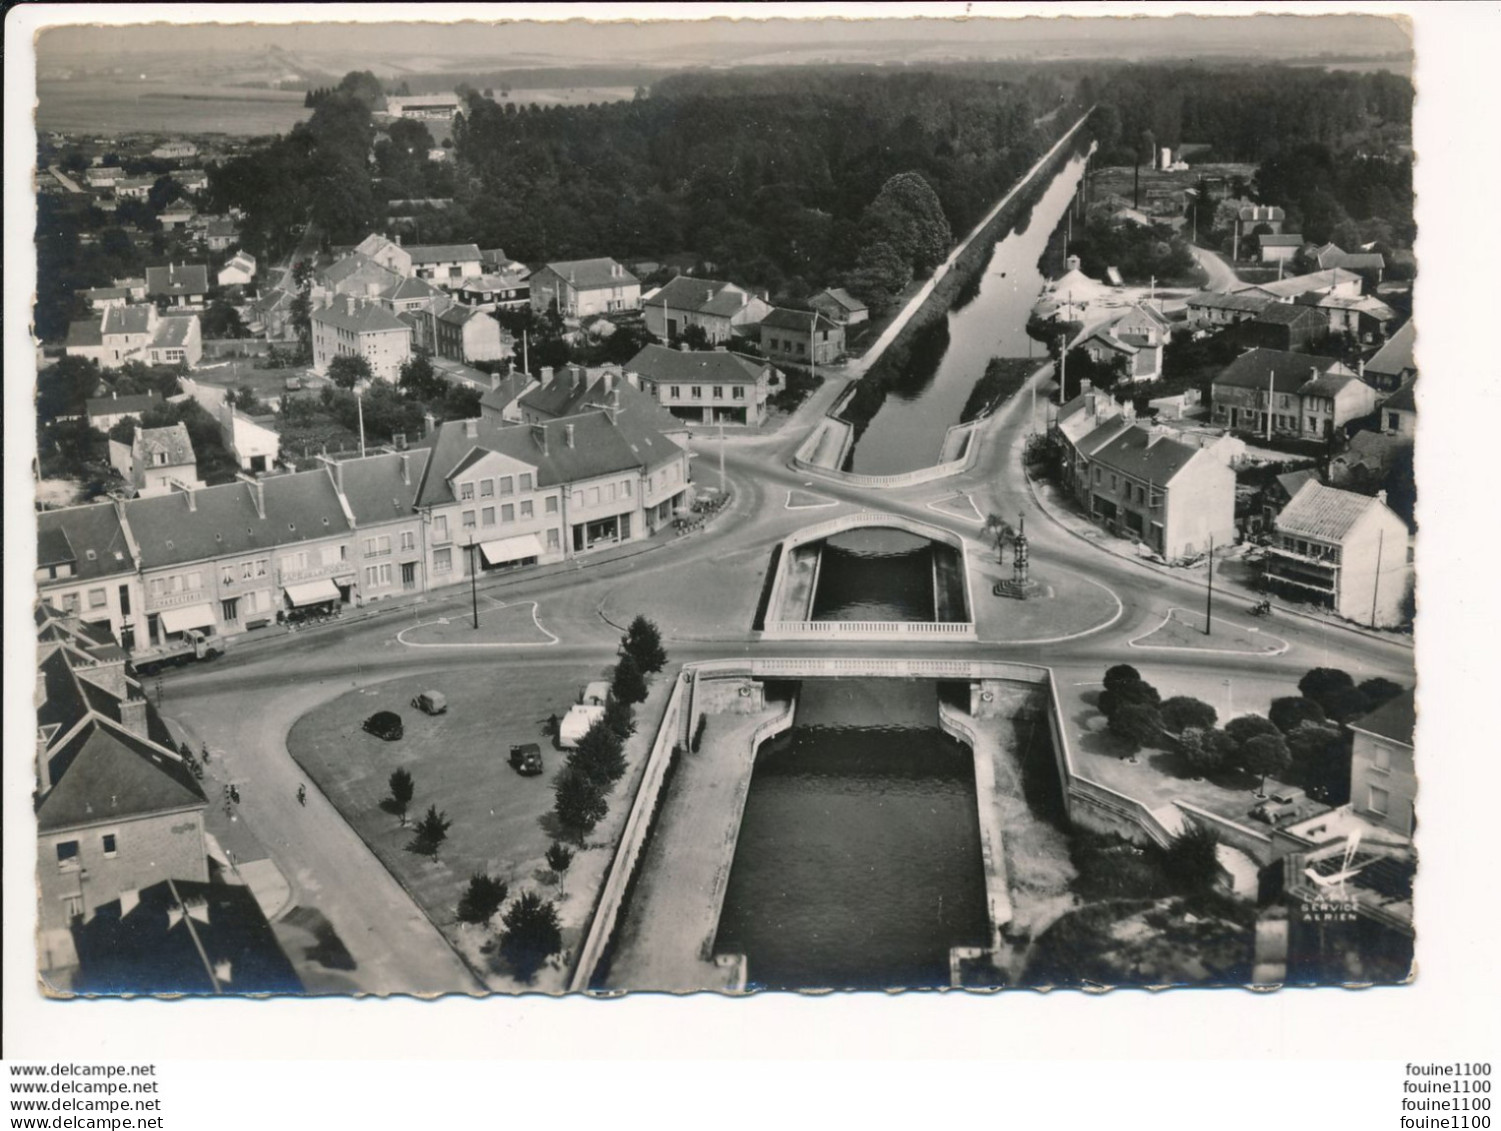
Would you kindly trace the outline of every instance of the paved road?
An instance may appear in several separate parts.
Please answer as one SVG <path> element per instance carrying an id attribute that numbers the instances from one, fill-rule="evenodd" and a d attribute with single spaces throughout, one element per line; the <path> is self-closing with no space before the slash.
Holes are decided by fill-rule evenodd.
<path id="1" fill-rule="evenodd" d="M 1205 290 L 1219 292 L 1228 292 L 1240 284 L 1240 280 L 1234 271 L 1221 255 L 1213 251 L 1190 244 L 1190 249 L 1199 265 L 1206 271 L 1208 278 Z"/>

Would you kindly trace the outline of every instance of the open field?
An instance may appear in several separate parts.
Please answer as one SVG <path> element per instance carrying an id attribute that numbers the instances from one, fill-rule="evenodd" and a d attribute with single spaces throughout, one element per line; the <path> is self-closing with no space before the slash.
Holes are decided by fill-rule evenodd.
<path id="1" fill-rule="evenodd" d="M 303 93 L 265 90 L 238 90 L 220 87 L 88 81 L 76 82 L 39 81 L 37 85 L 36 123 L 39 129 L 95 135 L 113 135 L 146 132 L 178 136 L 211 133 L 246 136 L 282 133 L 312 115 L 303 105 Z"/>

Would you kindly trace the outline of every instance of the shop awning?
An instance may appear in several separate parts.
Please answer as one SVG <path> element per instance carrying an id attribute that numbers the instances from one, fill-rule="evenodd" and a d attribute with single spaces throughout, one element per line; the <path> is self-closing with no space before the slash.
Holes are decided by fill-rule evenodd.
<path id="1" fill-rule="evenodd" d="M 192 606 L 165 610 L 159 614 L 160 623 L 166 632 L 177 633 L 197 628 L 211 627 L 217 622 L 210 604 Z"/>
<path id="2" fill-rule="evenodd" d="M 288 600 L 294 607 L 298 607 L 340 600 L 340 594 L 338 588 L 330 578 L 323 578 L 318 580 L 284 586 L 284 591 Z"/>
<path id="3" fill-rule="evenodd" d="M 527 534 L 504 539 L 481 543 L 480 550 L 488 565 L 495 566 L 532 557 L 540 557 L 543 551 L 540 541 L 536 534 Z"/>

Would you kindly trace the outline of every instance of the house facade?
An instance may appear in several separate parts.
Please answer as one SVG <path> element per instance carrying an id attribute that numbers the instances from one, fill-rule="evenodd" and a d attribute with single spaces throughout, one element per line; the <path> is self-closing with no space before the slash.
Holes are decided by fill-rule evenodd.
<path id="1" fill-rule="evenodd" d="M 1414 379 L 1417 374 L 1415 359 L 1416 324 L 1410 320 L 1394 332 L 1375 354 L 1365 362 L 1361 376 L 1381 392 L 1394 392 Z"/>
<path id="2" fill-rule="evenodd" d="M 1414 767 L 1415 697 L 1411 689 L 1349 725 L 1353 735 L 1350 803 L 1354 812 L 1367 821 L 1409 839 L 1415 830 L 1415 801 L 1418 785 Z"/>
<path id="3" fill-rule="evenodd" d="M 337 356 L 353 356 L 365 358 L 375 378 L 395 383 L 402 365 L 411 357 L 411 335 L 407 324 L 375 300 L 339 296 L 329 306 L 313 311 L 310 320 L 314 372 L 326 376 L 330 362 Z"/>
<path id="4" fill-rule="evenodd" d="M 847 326 L 853 326 L 868 321 L 869 311 L 866 305 L 842 288 L 827 288 L 811 297 L 809 301 L 810 306 L 832 320 Z"/>
<path id="5" fill-rule="evenodd" d="M 703 331 L 709 343 L 716 344 L 730 340 L 735 327 L 758 323 L 771 311 L 770 305 L 757 296 L 731 283 L 682 275 L 671 280 L 642 302 L 646 329 L 656 337 L 665 340 L 679 337 L 691 326 Z"/>
<path id="6" fill-rule="evenodd" d="M 760 424 L 766 419 L 769 395 L 781 386 L 781 375 L 768 361 L 723 350 L 699 351 L 675 350 L 649 343 L 625 367 L 627 373 L 635 376 L 641 389 L 675 416 L 688 421 L 703 423 Z"/>
<path id="7" fill-rule="evenodd" d="M 530 300 L 533 311 L 544 313 L 555 306 L 560 316 L 571 322 L 586 317 L 641 309 L 641 292 L 639 280 L 614 259 L 600 258 L 586 260 L 549 263 L 530 277 Z"/>
<path id="8" fill-rule="evenodd" d="M 1211 382 L 1212 421 L 1230 430 L 1269 438 L 1277 436 L 1307 439 L 1328 439 L 1334 428 L 1371 411 L 1375 400 L 1367 397 L 1354 373 L 1334 359 L 1254 347 L 1238 357 Z"/>
<path id="9" fill-rule="evenodd" d="M 255 278 L 257 267 L 255 258 L 247 252 L 239 251 L 218 271 L 217 280 L 221 287 L 249 285 Z"/>
<path id="10" fill-rule="evenodd" d="M 1343 618 L 1374 627 L 1396 627 L 1404 622 L 1412 580 L 1408 556 L 1408 531 L 1404 521 L 1387 507 L 1382 496 L 1371 497 L 1310 482 L 1304 484 L 1278 516 L 1265 564 L 1265 580 L 1276 591 L 1323 606 Z"/>
<path id="11" fill-rule="evenodd" d="M 456 287 L 466 278 L 482 274 L 482 256 L 477 244 L 457 245 L 412 245 L 404 248 L 410 262 L 410 275 L 437 283 L 445 288 Z"/>
<path id="12" fill-rule="evenodd" d="M 760 348 L 769 359 L 804 365 L 831 364 L 844 354 L 844 327 L 815 311 L 799 311 L 775 307 L 760 323 Z"/>
<path id="13" fill-rule="evenodd" d="M 110 440 L 111 463 L 124 479 L 132 485 L 138 495 L 162 494 L 171 490 L 174 483 L 201 487 L 197 472 L 195 454 L 185 424 L 179 423 L 167 427 L 153 428 L 137 428 L 130 444 Z"/>
<path id="14" fill-rule="evenodd" d="M 453 303 L 433 320 L 435 351 L 438 355 L 462 363 L 503 360 L 513 353 L 504 338 L 499 322 L 486 311 Z"/>
<path id="15" fill-rule="evenodd" d="M 134 647 L 136 626 L 142 623 L 143 593 L 136 550 L 130 532 L 123 519 L 123 504 L 115 501 L 38 512 L 38 560 L 34 575 L 40 600 L 51 608 L 80 620 L 84 626 L 104 631 L 128 651 Z"/>

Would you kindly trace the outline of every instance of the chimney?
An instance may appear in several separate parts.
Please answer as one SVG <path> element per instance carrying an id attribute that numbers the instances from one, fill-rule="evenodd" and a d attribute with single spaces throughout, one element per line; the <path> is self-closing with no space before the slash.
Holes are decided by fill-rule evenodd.
<path id="1" fill-rule="evenodd" d="M 147 717 L 147 699 L 143 698 L 126 698 L 119 701 L 120 721 L 123 728 L 138 736 L 150 739 Z"/>
<path id="2" fill-rule="evenodd" d="M 262 481 L 245 475 L 244 480 L 249 488 L 259 518 L 263 520 L 266 518 L 266 513 L 264 495 L 264 487 Z"/>
<path id="3" fill-rule="evenodd" d="M 588 381 L 588 376 L 587 369 L 581 365 L 573 367 L 573 382 L 574 386 L 577 390 L 582 391 L 587 387 Z"/>
<path id="4" fill-rule="evenodd" d="M 1092 381 L 1089 379 L 1080 379 L 1080 390 L 1082 394 L 1088 394 L 1092 392 Z"/>
<path id="5" fill-rule="evenodd" d="M 554 369 L 550 366 L 543 366 L 540 370 L 540 381 L 543 387 L 550 386 L 554 378 Z"/>
<path id="6" fill-rule="evenodd" d="M 615 382 L 616 378 L 614 373 L 607 371 L 602 376 L 602 384 L 605 392 L 613 395 L 615 400 L 618 402 L 618 394 L 615 393 Z"/>
<path id="7" fill-rule="evenodd" d="M 466 437 L 470 439 L 477 439 L 478 435 L 478 424 L 479 422 L 477 418 L 469 418 L 464 421 L 465 431 Z"/>
<path id="8" fill-rule="evenodd" d="M 1376 501 L 1383 506 L 1387 505 L 1387 493 L 1384 489 L 1378 491 L 1375 496 Z"/>
<path id="9" fill-rule="evenodd" d="M 618 390 L 611 388 L 605 408 L 605 410 L 613 426 L 617 424 L 621 410 Z"/>
<path id="10" fill-rule="evenodd" d="M 49 760 L 47 756 L 47 734 L 39 727 L 36 733 L 35 751 L 37 782 L 37 793 L 39 797 L 45 795 L 52 787 Z M 38 707 L 44 700 L 41 690 L 43 679 L 40 671 L 38 671 Z"/>
<path id="11" fill-rule="evenodd" d="M 536 441 L 544 456 L 548 455 L 548 434 L 545 425 L 531 425 L 532 438 Z"/>
<path id="12" fill-rule="evenodd" d="M 424 414 L 424 436 L 431 435 L 436 427 L 435 417 L 430 413 Z"/>
<path id="13" fill-rule="evenodd" d="M 491 375 L 490 387 L 492 391 L 496 390 L 499 388 L 501 381 L 501 376 L 498 372 Z"/>
<path id="14" fill-rule="evenodd" d="M 407 452 L 403 450 L 400 456 L 401 479 L 404 485 L 410 485 L 411 481 L 410 476 L 410 456 Z"/>
<path id="15" fill-rule="evenodd" d="M 626 372 L 624 375 L 626 382 L 633 388 L 639 389 L 639 375 L 633 372 Z"/>
<path id="16" fill-rule="evenodd" d="M 575 443 L 575 426 L 572 422 L 565 424 L 565 440 L 566 444 L 569 448 L 573 448 Z"/>
<path id="17" fill-rule="evenodd" d="M 182 492 L 186 499 L 190 513 L 196 513 L 196 504 L 195 489 L 176 479 L 172 479 L 170 482 L 172 488 Z"/>
<path id="18" fill-rule="evenodd" d="M 404 452 L 407 447 L 407 435 L 403 432 L 395 432 L 392 438 L 392 447 L 399 452 Z"/>
<path id="19" fill-rule="evenodd" d="M 706 302 L 711 301 L 714 297 L 714 292 L 712 288 L 706 288 Z"/>

